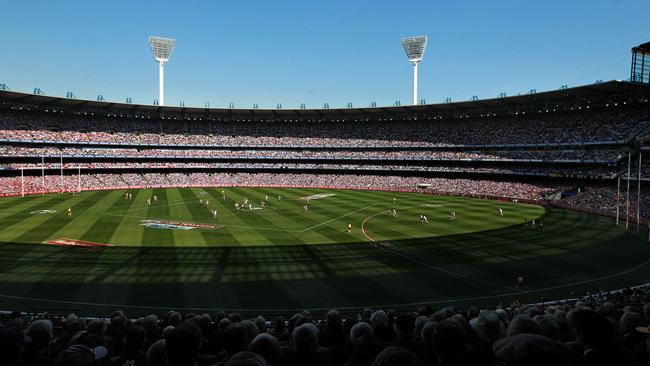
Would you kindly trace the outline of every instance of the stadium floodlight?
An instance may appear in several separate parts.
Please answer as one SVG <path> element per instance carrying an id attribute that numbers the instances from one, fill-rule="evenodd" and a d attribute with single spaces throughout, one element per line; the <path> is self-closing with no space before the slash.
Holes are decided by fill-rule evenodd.
<path id="1" fill-rule="evenodd" d="M 406 37 L 401 39 L 401 42 L 405 51 L 409 61 L 413 63 L 413 105 L 417 105 L 417 94 L 418 68 L 418 64 L 423 58 L 425 51 L 427 43 L 427 36 L 418 36 L 414 37 Z"/>
<path id="2" fill-rule="evenodd" d="M 159 105 L 164 107 L 164 63 L 168 62 L 171 54 L 175 46 L 176 41 L 172 39 L 154 36 L 149 36 L 149 41 L 155 61 L 159 63 Z"/>

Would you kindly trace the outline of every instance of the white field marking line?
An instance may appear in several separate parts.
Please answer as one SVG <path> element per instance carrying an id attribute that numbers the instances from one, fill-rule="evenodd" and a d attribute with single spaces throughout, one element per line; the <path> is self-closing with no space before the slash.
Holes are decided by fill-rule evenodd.
<path id="1" fill-rule="evenodd" d="M 479 282 L 493 286 L 508 289 L 512 289 L 512 287 L 485 280 L 478 278 L 473 277 L 459 272 L 449 270 L 436 266 L 412 257 L 399 252 L 397 249 L 385 248 L 389 250 L 395 254 L 403 258 L 437 271 L 441 272 L 457 277 L 465 278 L 466 279 Z M 366 218 L 363 222 L 361 226 L 362 232 L 367 239 L 372 242 L 378 242 L 366 233 L 365 226 L 366 222 L 371 218 L 375 217 L 384 213 L 385 212 L 380 212 Z"/>
<path id="2" fill-rule="evenodd" d="M 380 203 L 377 203 L 370 205 L 354 211 L 345 214 L 340 216 L 321 223 L 307 228 L 300 231 L 298 232 L 301 233 L 316 228 L 331 222 L 348 216 L 374 206 L 378 205 Z"/>
<path id="3" fill-rule="evenodd" d="M 344 310 L 355 310 L 365 308 L 382 308 L 409 307 L 421 305 L 431 305 L 489 299 L 515 295 L 530 294 L 583 284 L 616 277 L 632 272 L 650 263 L 650 258 L 644 262 L 627 270 L 607 276 L 557 286 L 525 291 L 516 291 L 502 294 L 440 300 L 434 300 L 409 303 L 391 304 L 371 305 L 365 304 L 360 306 L 348 307 L 333 306 L 318 308 L 305 308 L 305 310 L 320 311 L 330 310 L 334 308 Z M 0 294 L 0 298 L 45 302 L 64 304 L 110 307 L 145 309 L 167 310 L 171 307 L 114 304 L 68 301 L 18 296 Z M 241 312 L 249 311 L 262 313 L 267 312 L 295 312 L 300 310 L 294 309 L 253 309 L 249 308 L 245 309 L 207 308 L 185 308 L 181 307 L 176 309 L 183 310 L 218 311 L 220 310 L 232 312 L 234 311 Z M 563 300 L 561 299 L 553 300 L 549 299 L 547 303 Z M 635 287 L 639 287 L 649 284 L 645 283 Z"/>

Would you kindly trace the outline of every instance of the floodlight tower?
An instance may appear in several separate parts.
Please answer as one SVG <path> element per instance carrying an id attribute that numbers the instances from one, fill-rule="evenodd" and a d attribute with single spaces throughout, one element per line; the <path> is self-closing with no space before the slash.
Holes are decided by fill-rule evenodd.
<path id="1" fill-rule="evenodd" d="M 427 36 L 418 36 L 414 37 L 407 37 L 400 39 L 403 46 L 409 61 L 413 63 L 413 105 L 417 105 L 418 73 L 418 64 L 423 58 L 426 47 L 427 41 Z"/>
<path id="2" fill-rule="evenodd" d="M 164 107 L 164 63 L 168 61 L 171 54 L 175 46 L 175 40 L 173 39 L 166 38 L 154 36 L 149 36 L 149 43 L 151 47 L 155 60 L 159 63 L 159 105 Z"/>

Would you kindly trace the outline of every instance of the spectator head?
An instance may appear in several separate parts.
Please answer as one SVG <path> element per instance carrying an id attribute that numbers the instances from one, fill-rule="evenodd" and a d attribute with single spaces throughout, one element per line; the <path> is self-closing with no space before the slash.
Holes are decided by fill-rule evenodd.
<path id="1" fill-rule="evenodd" d="M 362 337 L 368 334 L 373 334 L 373 329 L 368 323 L 364 322 L 359 322 L 355 324 L 354 325 L 350 331 L 350 341 L 354 343 L 358 342 Z"/>
<path id="2" fill-rule="evenodd" d="M 615 305 L 613 303 L 609 302 L 604 302 L 597 308 L 596 312 L 601 314 L 606 317 L 615 318 L 617 313 L 617 309 Z"/>
<path id="3" fill-rule="evenodd" d="M 502 325 L 499 316 L 495 311 L 487 310 L 481 310 L 477 318 L 473 319 L 470 323 L 475 330 L 479 338 L 483 341 L 491 344 L 501 337 L 502 333 Z"/>
<path id="4" fill-rule="evenodd" d="M 84 330 L 85 330 L 85 322 L 84 322 L 80 320 L 73 320 L 66 324 L 66 330 L 71 339 L 75 334 L 76 334 Z"/>
<path id="5" fill-rule="evenodd" d="M 398 341 L 403 341 L 412 339 L 414 335 L 415 323 L 415 317 L 409 313 L 405 313 L 407 314 L 402 314 L 396 317 L 395 320 L 394 325 Z"/>
<path id="6" fill-rule="evenodd" d="M 38 348 L 42 347 L 47 346 L 53 337 L 53 326 L 50 320 L 43 319 L 39 319 L 32 322 L 29 327 L 27 331 L 27 335 L 32 339 L 32 345 L 38 347 Z"/>
<path id="7" fill-rule="evenodd" d="M 253 352 L 260 355 L 265 359 L 267 364 L 272 365 L 278 365 L 280 361 L 280 346 L 278 340 L 274 337 L 267 333 L 262 333 L 257 335 L 249 345 L 248 347 L 248 351 Z"/>
<path id="8" fill-rule="evenodd" d="M 103 320 L 98 320 L 93 320 L 89 322 L 87 328 L 88 332 L 98 333 L 99 334 L 106 335 L 107 329 L 107 323 Z"/>
<path id="9" fill-rule="evenodd" d="M 218 324 L 218 328 L 223 332 L 230 324 L 232 324 L 231 320 L 229 318 L 225 317 L 220 320 Z"/>
<path id="10" fill-rule="evenodd" d="M 535 322 L 527 315 L 523 314 L 519 314 L 514 317 L 509 324 L 507 330 L 507 336 L 509 337 L 524 333 L 531 334 L 540 334 L 539 328 Z"/>
<path id="11" fill-rule="evenodd" d="M 383 350 L 383 345 L 381 340 L 375 334 L 367 334 L 357 340 L 353 347 L 349 365 L 371 365 L 376 356 Z"/>
<path id="12" fill-rule="evenodd" d="M 559 334 L 557 322 L 555 320 L 551 315 L 538 315 L 533 318 L 533 320 L 538 326 L 541 335 L 545 336 L 552 339 L 558 339 Z"/>
<path id="13" fill-rule="evenodd" d="M 66 350 L 59 354 L 56 360 L 56 365 L 77 366 L 90 366 L 95 365 L 97 361 L 102 359 L 108 355 L 108 351 L 103 342 L 103 338 L 101 334 L 93 332 L 83 332 L 74 337 L 71 343 L 73 344 Z"/>
<path id="14" fill-rule="evenodd" d="M 154 314 L 149 314 L 143 318 L 141 322 L 141 326 L 144 327 L 147 332 L 152 333 L 156 331 L 158 323 L 158 317 Z"/>
<path id="15" fill-rule="evenodd" d="M 509 322 L 509 317 L 507 311 L 501 308 L 497 308 L 495 311 L 495 312 L 499 317 L 499 319 L 504 326 L 507 326 Z"/>
<path id="16" fill-rule="evenodd" d="M 376 310 L 371 316 L 370 321 L 373 327 L 382 326 L 384 326 L 388 324 L 388 318 L 386 314 L 383 310 Z"/>
<path id="17" fill-rule="evenodd" d="M 258 334 L 258 328 L 255 322 L 251 320 L 247 319 L 246 319 L 241 322 L 241 324 L 244 328 L 246 332 L 246 347 Z"/>
<path id="18" fill-rule="evenodd" d="M 175 328 L 174 326 L 168 325 L 162 331 L 162 337 L 166 339 L 171 333 Z"/>
<path id="19" fill-rule="evenodd" d="M 126 331 L 125 340 L 125 346 L 127 350 L 137 350 L 142 351 L 145 345 L 147 337 L 147 332 L 143 327 L 139 326 L 132 326 Z"/>
<path id="20" fill-rule="evenodd" d="M 255 318 L 255 323 L 257 327 L 258 331 L 258 334 L 266 332 L 266 319 L 260 315 Z"/>
<path id="21" fill-rule="evenodd" d="M 452 317 L 455 313 L 455 312 L 452 307 L 446 307 L 435 312 L 432 316 L 434 320 L 439 322 L 448 318 Z"/>
<path id="22" fill-rule="evenodd" d="M 151 345 L 147 353 L 147 363 L 150 365 L 158 365 L 163 366 L 167 365 L 166 339 L 160 339 Z"/>
<path id="23" fill-rule="evenodd" d="M 224 331 L 223 337 L 224 339 L 224 348 L 227 354 L 231 356 L 239 352 L 243 351 L 247 349 L 247 331 L 241 323 L 233 323 L 228 325 Z"/>
<path id="24" fill-rule="evenodd" d="M 247 351 L 243 351 L 234 355 L 229 359 L 225 362 L 224 366 L 267 366 L 268 364 L 264 358 L 260 355 L 252 352 Z"/>
<path id="25" fill-rule="evenodd" d="M 286 329 L 286 325 L 285 320 L 282 316 L 278 316 L 275 321 L 274 324 L 274 331 L 279 334 L 283 333 Z"/>
<path id="26" fill-rule="evenodd" d="M 554 312 L 553 317 L 558 325 L 558 327 L 566 326 L 567 324 L 567 313 L 563 310 L 558 310 Z"/>
<path id="27" fill-rule="evenodd" d="M 120 312 L 116 312 L 117 315 L 111 317 L 110 324 L 110 328 L 111 334 L 122 333 L 126 327 L 128 320 L 124 315 L 118 315 L 122 313 Z"/>
<path id="28" fill-rule="evenodd" d="M 208 314 L 202 314 L 199 318 L 198 325 L 199 325 L 201 329 L 208 329 L 212 321 L 212 319 L 210 315 Z"/>
<path id="29" fill-rule="evenodd" d="M 464 332 L 459 324 L 451 319 L 447 319 L 440 322 L 435 328 L 432 339 L 434 347 L 438 355 L 439 360 L 444 363 L 454 364 L 458 362 L 465 346 L 465 336 Z"/>
<path id="30" fill-rule="evenodd" d="M 214 320 L 215 318 L 215 322 L 219 322 L 222 319 L 226 318 L 226 315 L 224 311 L 218 311 L 215 315 Z"/>
<path id="31" fill-rule="evenodd" d="M 643 310 L 643 315 L 646 320 L 646 322 L 649 322 L 650 324 L 650 303 L 648 303 L 644 305 Z"/>
<path id="32" fill-rule="evenodd" d="M 636 343 L 640 337 L 640 334 L 636 330 L 637 328 L 642 327 L 646 324 L 641 315 L 635 312 L 624 312 L 619 321 L 619 334 L 624 344 Z"/>
<path id="33" fill-rule="evenodd" d="M 292 341 L 294 350 L 296 354 L 310 354 L 314 352 L 318 349 L 319 345 L 318 340 L 318 328 L 314 325 L 310 323 L 306 323 L 295 328 L 292 334 Z"/>
<path id="34" fill-rule="evenodd" d="M 191 366 L 193 365 L 198 356 L 201 343 L 201 332 L 199 328 L 191 322 L 184 322 L 172 330 L 166 339 L 166 350 L 169 365 L 177 365 L 182 366 L 186 365 Z"/>
<path id="35" fill-rule="evenodd" d="M 518 335 L 501 339 L 494 343 L 492 348 L 495 356 L 499 359 L 505 361 L 508 366 L 534 366 L 561 365 L 565 363 L 565 359 L 568 354 L 568 350 L 563 344 L 541 335 L 527 333 L 523 333 Z"/>
<path id="36" fill-rule="evenodd" d="M 326 319 L 327 327 L 341 327 L 342 325 L 342 320 L 340 314 L 337 310 L 333 309 L 327 312 Z"/>
<path id="37" fill-rule="evenodd" d="M 371 366 L 420 366 L 421 364 L 418 359 L 416 355 L 410 351 L 404 348 L 400 347 L 393 346 L 385 349 L 378 354 Z"/>
<path id="38" fill-rule="evenodd" d="M 432 350 L 432 343 L 433 335 L 435 328 L 438 324 L 432 321 L 428 321 L 422 328 L 421 335 L 422 342 L 426 350 Z"/>
<path id="39" fill-rule="evenodd" d="M 373 312 L 370 308 L 364 308 L 362 314 L 362 320 L 366 322 L 369 322 L 370 320 L 370 318 Z"/>
<path id="40" fill-rule="evenodd" d="M 414 330 L 415 338 L 418 339 L 420 338 L 421 334 L 422 327 L 428 322 L 430 321 L 429 317 L 421 315 L 421 316 L 416 317 L 415 322 L 415 326 Z"/>
<path id="41" fill-rule="evenodd" d="M 168 324 L 176 327 L 177 326 L 182 322 L 182 316 L 180 313 L 176 312 L 171 312 L 171 313 L 168 318 Z"/>

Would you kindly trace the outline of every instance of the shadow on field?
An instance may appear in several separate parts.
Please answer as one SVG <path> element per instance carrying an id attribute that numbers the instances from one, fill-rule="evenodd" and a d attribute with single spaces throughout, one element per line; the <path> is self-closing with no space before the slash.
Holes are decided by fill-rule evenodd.
<path id="1" fill-rule="evenodd" d="M 650 271 L 644 263 L 650 256 L 650 245 L 631 233 L 615 227 L 610 219 L 558 209 L 548 209 L 543 217 L 545 231 L 530 230 L 518 225 L 499 229 L 451 236 L 390 242 L 395 249 L 376 248 L 367 243 L 308 245 L 205 247 L 110 247 L 97 250 L 58 247 L 39 244 L 0 243 L 0 309 L 34 307 L 74 307 L 99 314 L 119 307 L 132 312 L 191 308 L 195 310 L 242 309 L 280 312 L 303 308 L 318 309 L 392 305 L 412 308 L 420 303 L 468 305 L 473 304 L 483 305 L 515 299 L 536 301 L 543 297 L 562 297 L 596 288 L 618 288 L 647 281 Z M 514 278 L 521 273 L 527 281 L 523 291 L 514 288 Z"/>

